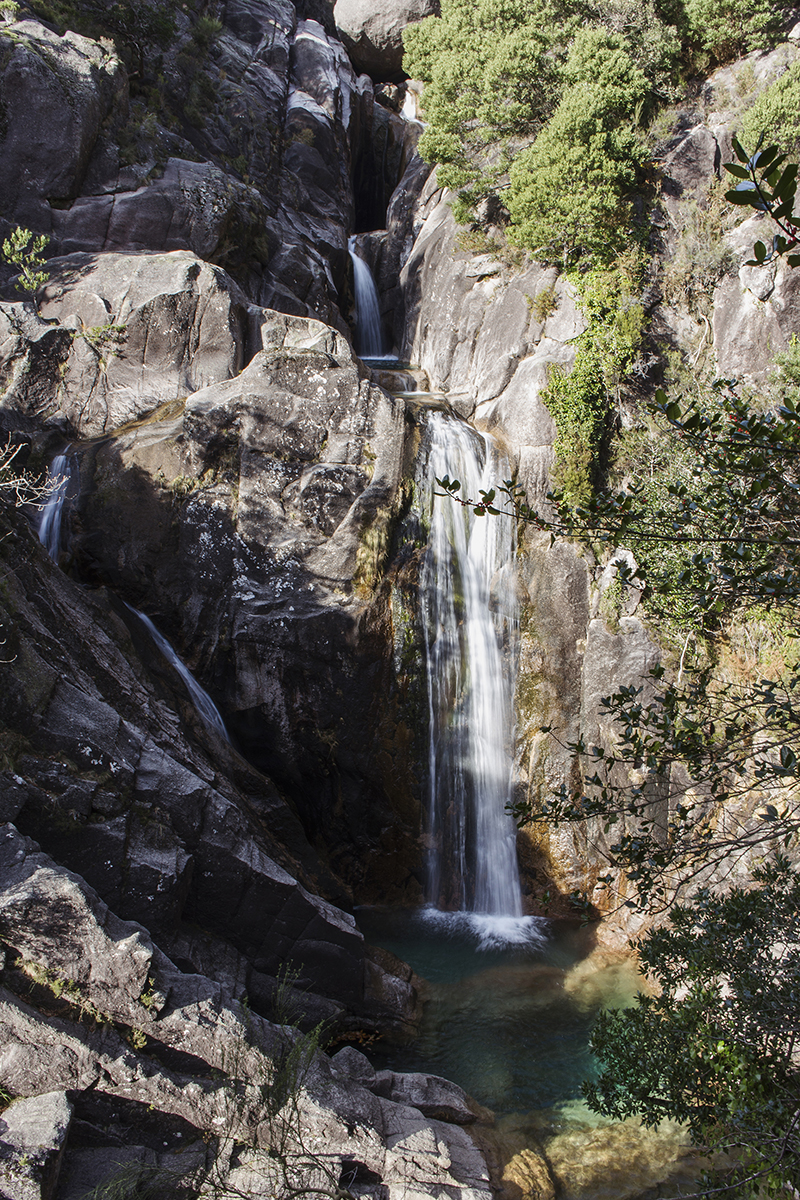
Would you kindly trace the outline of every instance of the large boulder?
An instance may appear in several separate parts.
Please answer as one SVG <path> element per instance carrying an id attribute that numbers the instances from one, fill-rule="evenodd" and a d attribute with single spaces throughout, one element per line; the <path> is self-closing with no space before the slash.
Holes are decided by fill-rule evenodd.
<path id="1" fill-rule="evenodd" d="M 15 1101 L 0 1116 L 0 1187 L 6 1200 L 51 1200 L 55 1191 L 72 1116 L 72 1105 L 64 1091 L 53 1091 Z"/>
<path id="2" fill-rule="evenodd" d="M 439 14 L 439 0 L 383 0 L 379 3 L 370 3 L 365 0 L 337 0 L 334 11 L 338 31 L 356 69 L 370 75 L 377 81 L 389 81 L 403 78 L 402 66 L 403 52 L 402 34 L 406 26 L 419 21 L 428 16 Z"/>
<path id="3" fill-rule="evenodd" d="M 728 235 L 727 240 L 733 251 L 738 270 L 724 277 L 714 291 L 713 324 L 714 347 L 719 373 L 726 377 L 744 377 L 760 381 L 764 379 L 773 365 L 776 353 L 786 350 L 800 325 L 800 272 L 788 267 L 783 258 L 763 267 L 747 267 L 746 262 L 752 258 L 754 244 L 758 239 L 768 241 L 772 231 L 759 215 L 746 220 Z"/>
<path id="4" fill-rule="evenodd" d="M 50 280 L 43 292 L 39 319 L 18 304 L 1 306 L 0 332 L 6 327 L 0 368 L 8 381 L 0 406 L 23 417 L 57 421 L 73 435 L 96 437 L 204 386 L 237 375 L 255 344 L 251 335 L 248 303 L 240 289 L 223 270 L 209 265 L 187 250 L 166 254 L 101 254 L 77 253 L 49 261 Z"/>

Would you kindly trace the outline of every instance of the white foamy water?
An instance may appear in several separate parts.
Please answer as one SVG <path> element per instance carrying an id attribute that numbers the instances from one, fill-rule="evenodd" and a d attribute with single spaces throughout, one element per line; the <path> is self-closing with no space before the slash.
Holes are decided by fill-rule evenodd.
<path id="1" fill-rule="evenodd" d="M 348 247 L 353 266 L 355 301 L 355 312 L 357 352 L 361 357 L 378 358 L 384 357 L 383 336 L 378 294 L 369 265 L 356 253 L 356 237 L 349 237 Z"/>
<path id="2" fill-rule="evenodd" d="M 420 604 L 426 647 L 430 733 L 427 898 L 436 908 L 488 916 L 481 936 L 485 942 L 500 941 L 504 919 L 506 941 L 525 941 L 515 827 L 505 808 L 511 795 L 514 675 L 519 618 L 512 571 L 516 529 L 510 516 L 480 516 L 451 497 L 438 495 L 434 480 L 447 475 L 462 482 L 461 496 L 474 497 L 510 474 L 508 464 L 495 442 L 449 414 L 433 413 L 428 420 L 430 493 L 429 500 L 430 533 L 420 580 Z"/>
<path id="3" fill-rule="evenodd" d="M 473 943 L 478 951 L 507 949 L 513 947 L 542 948 L 549 942 L 549 923 L 545 918 L 534 916 L 510 916 L 497 914 L 462 911 L 451 912 L 432 907 L 419 910 L 420 921 L 445 936 L 454 937 Z"/>
<path id="4" fill-rule="evenodd" d="M 72 496 L 78 469 L 77 459 L 68 446 L 63 454 L 56 456 L 50 466 L 49 471 L 50 480 L 55 481 L 55 486 L 43 507 L 39 521 L 38 534 L 40 541 L 53 561 L 58 561 L 61 539 L 61 529 L 63 512 L 65 501 Z"/>

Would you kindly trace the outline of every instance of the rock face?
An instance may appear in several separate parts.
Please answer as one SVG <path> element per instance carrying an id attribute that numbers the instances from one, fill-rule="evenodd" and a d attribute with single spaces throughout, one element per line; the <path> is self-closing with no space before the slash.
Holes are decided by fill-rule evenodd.
<path id="1" fill-rule="evenodd" d="M 317 1049 L 315 1041 L 245 1010 L 226 987 L 201 975 L 184 973 L 155 946 L 142 926 L 117 920 L 83 879 L 59 867 L 10 825 L 0 826 L 0 931 L 7 948 L 0 990 L 0 1074 L 7 1090 L 21 1097 L 0 1116 L 0 1164 L 4 1195 L 22 1199 L 53 1196 L 73 1109 L 94 1156 L 79 1147 L 65 1184 L 99 1166 L 103 1183 L 113 1174 L 109 1154 L 98 1155 L 98 1124 L 111 1115 L 126 1143 L 126 1158 L 147 1167 L 148 1181 L 246 1189 L 248 1196 L 266 1196 L 304 1184 L 327 1188 L 348 1178 L 381 1187 L 375 1195 L 404 1198 L 411 1178 L 422 1196 L 441 1188 L 461 1200 L 490 1196 L 486 1163 L 463 1130 L 426 1117 L 407 1102 L 413 1092 L 426 1090 L 412 1077 L 396 1076 L 391 1088 L 367 1088 Z M 152 1151 L 154 1124 L 141 1116 L 148 1107 L 161 1113 L 156 1155 Z M 88 955 L 74 955 L 79 944 Z"/>
<path id="2" fill-rule="evenodd" d="M 410 1037 L 420 1014 L 418 982 L 407 965 L 365 943 L 351 911 L 355 902 L 420 902 L 426 702 L 415 597 L 425 532 L 414 505 L 415 457 L 423 440 L 425 406 L 396 396 L 411 379 L 506 444 L 531 503 L 544 504 L 556 430 L 542 398 L 551 365 L 570 366 L 583 322 L 570 285 L 536 263 L 518 269 L 461 248 L 446 195 L 413 151 L 418 131 L 398 115 L 403 87 L 377 89 L 361 69 L 387 80 L 398 71 L 398 31 L 429 8 L 336 9 L 355 71 L 325 1 L 228 0 L 219 29 L 174 5 L 175 30 L 136 61 L 79 32 L 58 33 L 27 14 L 0 29 L 4 234 L 16 222 L 49 236 L 46 286 L 23 302 L 8 264 L 0 267 L 0 426 L 35 475 L 58 455 L 68 476 L 54 516 L 53 562 L 36 536 L 37 510 L 19 510 L 0 479 L 0 970 L 0 1086 L 14 1101 L 0 1115 L 2 1194 L 79 1200 L 120 1171 L 167 1191 L 179 1176 L 203 1192 L 273 1196 L 293 1189 L 341 1187 L 376 1200 L 489 1197 L 487 1162 L 472 1140 L 476 1106 L 448 1080 L 376 1070 L 351 1046 L 328 1059 L 311 1035 Z M 611 739 L 600 701 L 612 682 L 636 682 L 655 658 L 633 594 L 612 612 L 603 601 L 617 570 L 530 533 L 520 553 L 521 645 L 517 766 L 520 794 L 535 799 L 578 779 L 570 741 Z M 757 364 L 797 323 L 792 278 L 739 270 L 716 289 L 713 337 L 721 369 Z M 378 376 L 352 354 L 349 237 L 357 232 L 380 284 L 384 325 L 413 369 Z M 726 124 L 705 114 L 685 121 L 666 151 L 669 214 L 703 196 L 725 150 Z M 596 881 L 599 830 L 583 828 L 523 843 L 524 864 L 563 892 Z M 517 1188 L 579 1195 L 566 1142 L 556 1167 L 529 1153 L 512 1172 Z M 202 719 L 187 688 L 187 668 L 220 709 L 230 740 Z M 181 672 L 140 617 L 145 612 L 185 663 Z M 745 226 L 731 240 L 742 253 L 753 232 Z M 358 57 L 370 45 L 379 66 Z"/>
<path id="3" fill-rule="evenodd" d="M 9 1107 L 0 1118 L 0 1178 L 5 1196 L 10 1200 L 49 1200 L 54 1194 L 72 1116 L 73 1107 L 64 1091 L 54 1091 L 19 1100 Z"/>
<path id="4" fill-rule="evenodd" d="M 439 15 L 439 0 L 383 0 L 380 4 L 368 3 L 363 0 L 337 0 L 334 11 L 338 31 L 356 69 L 372 76 L 376 80 L 393 80 L 402 77 L 402 63 L 403 51 L 402 32 L 405 27 L 430 15 Z"/>
<path id="5" fill-rule="evenodd" d="M 395 155 L 385 155 L 387 114 L 374 104 L 370 80 L 356 77 L 327 12 L 320 12 L 328 28 L 281 0 L 227 4 L 226 22 L 206 54 L 185 17 L 178 15 L 175 36 L 162 53 L 159 104 L 151 112 L 140 98 L 130 99 L 126 70 L 109 47 L 69 31 L 61 37 L 32 19 L 17 20 L 2 32 L 13 46 L 1 80 L 6 115 L 3 153 L 9 169 L 0 188 L 0 207 L 8 220 L 50 236 L 54 253 L 188 250 L 235 272 L 253 300 L 294 314 L 318 316 L 344 330 L 340 306 L 348 290 L 347 238 L 357 213 L 352 181 L 371 164 L 386 174 L 381 191 L 384 203 L 405 165 L 404 123 L 394 118 Z M 172 108 L 182 121 L 167 119 Z M 410 145 L 418 134 L 409 127 Z"/>
<path id="6" fill-rule="evenodd" d="M 706 363 L 724 377 L 745 377 L 762 383 L 776 353 L 786 349 L 798 325 L 797 279 L 782 261 L 767 268 L 748 268 L 744 262 L 752 256 L 753 243 L 765 234 L 758 218 L 749 218 L 726 233 L 712 222 L 696 242 L 698 212 L 708 212 L 715 204 L 713 189 L 730 179 L 722 165 L 735 160 L 731 139 L 739 127 L 743 111 L 760 90 L 776 80 L 798 58 L 799 47 L 791 40 L 768 52 L 754 52 L 738 62 L 715 71 L 705 83 L 696 107 L 679 111 L 673 130 L 662 146 L 662 201 L 666 217 L 663 234 L 668 280 L 671 260 L 679 268 L 668 294 L 657 315 L 662 333 L 690 352 L 695 367 Z M 681 310 L 680 284 L 682 265 L 713 252 L 716 241 L 717 262 L 709 262 L 711 303 L 690 314 Z"/>
<path id="7" fill-rule="evenodd" d="M 545 497 L 556 427 L 537 396 L 546 388 L 548 367 L 555 363 L 568 367 L 575 358 L 570 342 L 585 328 L 570 287 L 553 269 L 534 264 L 521 273 L 509 271 L 488 254 L 476 255 L 460 250 L 448 198 L 437 186 L 434 173 L 423 183 L 411 229 L 415 237 L 399 274 L 403 303 L 396 309 L 396 333 L 402 356 L 424 368 L 434 391 L 444 391 L 456 412 L 473 417 L 478 427 L 500 435 L 512 449 L 520 480 L 532 501 Z M 390 231 L 390 241 L 384 256 L 394 262 L 396 245 L 408 242 L 409 232 L 399 221 Z"/>

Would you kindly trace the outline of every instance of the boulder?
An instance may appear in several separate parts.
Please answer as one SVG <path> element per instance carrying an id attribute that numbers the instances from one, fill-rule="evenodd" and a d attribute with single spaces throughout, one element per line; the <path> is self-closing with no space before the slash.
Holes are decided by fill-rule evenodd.
<path id="1" fill-rule="evenodd" d="M 377 1094 L 391 1099 L 397 1103 L 411 1106 L 433 1119 L 457 1125 L 469 1125 L 476 1121 L 477 1113 L 466 1094 L 458 1085 L 439 1077 L 422 1073 L 400 1073 L 389 1071 L 378 1071 L 371 1089 Z"/>
<path id="2" fill-rule="evenodd" d="M 405 27 L 428 16 L 439 14 L 439 0 L 382 0 L 378 3 L 367 3 L 363 0 L 337 0 L 334 11 L 337 29 L 357 71 L 367 73 L 378 82 L 403 79 L 403 47 L 402 34 Z"/>
<path id="3" fill-rule="evenodd" d="M 392 1200 L 444 1190 L 456 1200 L 488 1200 L 490 1190 L 485 1160 L 467 1136 L 412 1107 L 374 1094 L 360 1084 L 377 1082 L 355 1050 L 342 1051 L 335 1064 L 316 1049 L 316 1039 L 264 1020 L 238 1003 L 226 988 L 200 975 L 182 973 L 147 937 L 140 927 L 117 920 L 81 878 L 64 871 L 7 825 L 3 831 L 3 937 L 11 937 L 15 955 L 0 989 L 0 1080 L 6 1089 L 22 1098 L 0 1117 L 0 1169 L 11 1182 L 6 1194 L 26 1200 L 52 1195 L 52 1186 L 34 1191 L 27 1182 L 52 1177 L 71 1116 L 63 1091 L 71 1091 L 85 1130 L 91 1128 L 91 1155 L 81 1148 L 67 1171 L 67 1195 L 78 1195 L 79 1180 L 112 1175 L 110 1154 L 119 1129 L 125 1150 L 116 1163 L 144 1165 L 152 1182 L 191 1172 L 255 1196 L 276 1194 L 275 1163 L 265 1152 L 281 1145 L 281 1167 L 298 1187 L 320 1178 L 376 1184 Z M 460 1092 L 444 1082 L 414 1076 L 392 1078 L 391 1089 L 449 1112 Z M 135 1138 L 148 1137 L 148 1112 L 156 1112 L 160 1133 L 149 1149 Z M 128 1108 L 135 1130 L 120 1129 L 120 1114 Z M 125 969 L 124 946 L 134 946 L 134 965 Z M 189 1137 L 188 1154 L 175 1153 L 178 1138 Z M 281 1106 L 264 1103 L 280 1086 Z M 55 911 L 66 921 L 48 926 L 48 913 Z M 20 927 L 22 907 L 31 929 Z"/>
<path id="4" fill-rule="evenodd" d="M 82 993 L 102 1012 L 112 1011 L 118 994 L 139 997 L 145 990 L 153 956 L 152 944 L 144 931 L 122 924 L 98 897 L 86 889 L 81 879 L 58 867 L 29 840 L 21 837 L 13 826 L 6 826 L 0 836 L 0 938 L 25 958 L 76 984 Z"/>
<path id="5" fill-rule="evenodd" d="M 249 244 L 251 250 L 257 250 L 247 226 L 266 223 L 268 213 L 265 203 L 256 189 L 230 177 L 211 163 L 199 163 L 170 157 L 159 177 L 135 189 L 78 197 L 69 207 L 53 212 L 52 235 L 61 255 L 68 255 L 78 251 L 131 253 L 140 251 L 165 252 L 182 249 L 190 250 L 205 261 L 240 264 L 241 251 Z M 230 242 L 240 242 L 236 254 Z"/>
<path id="6" fill-rule="evenodd" d="M 714 346 L 719 374 L 725 377 L 746 377 L 758 382 L 765 379 L 777 352 L 787 349 L 800 321 L 800 272 L 787 266 L 783 259 L 763 267 L 746 267 L 745 262 L 752 257 L 755 240 L 770 240 L 761 216 L 753 216 L 740 224 L 726 237 L 738 264 L 738 272 L 724 277 L 714 291 L 713 326 Z"/>
<path id="7" fill-rule="evenodd" d="M 64 1091 L 54 1091 L 16 1100 L 0 1114 L 0 1187 L 5 1200 L 51 1200 L 55 1192 L 72 1116 L 72 1105 Z"/>
<path id="8" fill-rule="evenodd" d="M 99 435 L 209 384 L 239 373 L 249 350 L 250 318 L 248 303 L 240 289 L 222 269 L 207 264 L 187 250 L 164 254 L 72 254 L 49 262 L 50 280 L 43 292 L 39 317 L 17 305 L 3 305 L 0 313 L 1 369 L 8 382 L 0 406 L 17 414 L 23 421 L 38 418 L 61 423 L 74 435 Z"/>

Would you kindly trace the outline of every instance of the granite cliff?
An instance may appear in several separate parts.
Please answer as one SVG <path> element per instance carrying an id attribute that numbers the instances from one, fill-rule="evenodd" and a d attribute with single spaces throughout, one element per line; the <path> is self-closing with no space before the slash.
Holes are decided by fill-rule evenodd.
<path id="1" fill-rule="evenodd" d="M 414 606 L 422 531 L 414 507 L 414 465 L 425 438 L 426 405 L 403 399 L 353 353 L 351 234 L 380 283 L 386 335 L 419 382 L 506 444 L 532 503 L 544 502 L 556 428 L 540 398 L 551 363 L 570 365 L 583 320 L 570 287 L 551 267 L 514 265 L 460 248 L 448 199 L 414 151 L 418 127 L 403 116 L 396 30 L 424 10 L 386 7 L 382 29 L 362 20 L 357 5 L 230 0 L 176 9 L 172 34 L 125 62 L 111 40 L 22 3 L 0 30 L 3 233 L 18 224 L 50 238 L 39 304 L 19 298 L 11 265 L 0 267 L 0 427 L 33 475 L 69 446 L 71 473 L 57 563 L 36 539 L 37 511 L 3 495 L 0 827 L 0 1086 L 15 1102 L 0 1117 L 0 1166 L 6 1195 L 76 1200 L 116 1171 L 137 1166 L 179 1189 L 201 1179 L 205 1195 L 274 1195 L 276 1187 L 309 1186 L 383 1198 L 489 1196 L 488 1160 L 467 1131 L 479 1114 L 459 1089 L 443 1080 L 375 1071 L 352 1045 L 326 1056 L 302 1035 L 322 1023 L 338 1042 L 412 1035 L 420 1005 L 419 983 L 405 964 L 366 944 L 351 913 L 358 901 L 419 902 L 422 872 L 420 800 L 425 768 L 424 693 Z M 575 777 L 571 740 L 605 737 L 599 704 L 610 683 L 637 680 L 658 655 L 632 596 L 612 622 L 600 603 L 615 566 L 590 562 L 572 547 L 528 533 L 519 562 L 523 612 L 518 741 L 519 789 L 534 796 Z M 716 353 L 721 368 L 757 373 L 797 326 L 796 277 L 777 270 L 766 284 L 736 265 L 750 248 L 750 230 L 732 235 L 733 266 L 714 292 L 713 347 L 703 324 L 654 288 L 650 310 L 676 344 Z M 696 109 L 681 111 L 664 145 L 665 211 L 676 225 L 717 174 L 728 136 L 720 72 Z M 532 906 L 540 890 L 593 886 L 598 832 L 584 829 L 523 846 Z M 148 614 L 219 706 L 232 741 L 210 731 L 130 605 Z M 748 65 L 768 80 L 796 55 L 790 43 Z M 517 1188 L 548 1194 L 540 1162 Z M 285 1151 L 275 1182 L 276 1112 Z M 552 290 L 552 312 L 537 316 L 535 297 Z M 287 1091 L 274 1066 L 289 1061 L 294 1073 Z"/>

